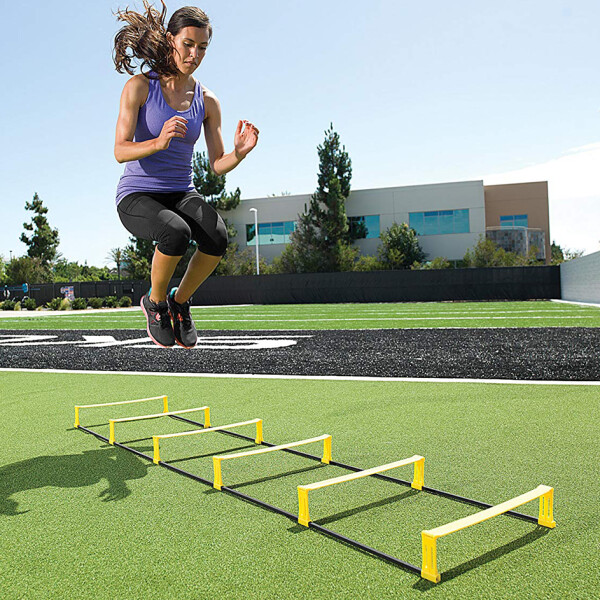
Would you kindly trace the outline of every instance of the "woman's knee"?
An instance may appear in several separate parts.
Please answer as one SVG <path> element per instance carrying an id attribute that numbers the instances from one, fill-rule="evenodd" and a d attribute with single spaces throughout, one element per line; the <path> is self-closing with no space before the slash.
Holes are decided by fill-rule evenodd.
<path id="1" fill-rule="evenodd" d="M 165 225 L 158 234 L 158 248 L 163 254 L 171 256 L 180 256 L 184 255 L 190 242 L 192 233 L 190 227 L 181 219 L 176 222 L 171 222 Z"/>

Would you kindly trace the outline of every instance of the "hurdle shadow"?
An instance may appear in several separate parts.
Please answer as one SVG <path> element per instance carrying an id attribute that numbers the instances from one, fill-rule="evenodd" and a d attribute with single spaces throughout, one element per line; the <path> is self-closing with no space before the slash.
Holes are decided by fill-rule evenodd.
<path id="1" fill-rule="evenodd" d="M 98 494 L 102 502 L 122 500 L 130 495 L 131 491 L 127 485 L 128 481 L 142 478 L 146 475 L 150 466 L 145 461 L 129 452 L 124 452 L 112 446 L 108 446 L 101 449 L 84 451 L 80 454 L 52 456 L 41 456 L 13 463 L 0 467 L 0 515 L 15 516 L 34 510 L 28 506 L 26 510 L 19 510 L 19 503 L 11 497 L 24 491 L 47 487 L 70 488 L 87 487 L 97 484 L 106 479 L 107 487 Z"/>
<path id="2" fill-rule="evenodd" d="M 402 493 L 374 502 L 340 512 L 314 521 L 317 525 L 325 526 L 329 524 L 354 515 L 380 507 L 400 501 L 404 499 L 409 498 L 419 493 L 416 489 L 410 489 Z M 300 533 L 307 530 L 308 528 L 298 524 L 297 524 L 287 529 L 292 533 Z"/>
<path id="3" fill-rule="evenodd" d="M 213 451 L 208 453 L 199 455 L 192 456 L 176 459 L 169 459 L 167 462 L 171 464 L 192 460 L 211 457 L 218 454 Z M 227 449 L 226 452 L 230 452 L 244 450 L 250 448 L 254 448 L 256 444 L 249 444 L 233 448 Z"/>
<path id="4" fill-rule="evenodd" d="M 247 486 L 261 483 L 269 481 L 283 478 L 294 475 L 308 472 L 328 466 L 324 464 L 317 464 L 312 466 L 311 466 L 293 470 L 278 474 L 257 479 L 250 481 L 244 482 L 237 484 L 226 486 L 232 489 L 235 489 Z"/>
<path id="5" fill-rule="evenodd" d="M 413 589 L 424 592 L 437 587 L 471 570 L 501 557 L 534 542 L 549 533 L 550 529 L 537 525 L 536 529 L 516 539 L 475 558 L 460 564 L 444 572 L 441 572 L 441 581 L 437 584 L 421 578 L 418 582 L 413 585 Z"/>

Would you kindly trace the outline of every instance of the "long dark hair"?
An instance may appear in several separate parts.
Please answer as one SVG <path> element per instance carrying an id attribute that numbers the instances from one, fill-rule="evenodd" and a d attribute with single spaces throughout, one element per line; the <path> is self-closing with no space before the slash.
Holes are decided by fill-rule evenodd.
<path id="1" fill-rule="evenodd" d="M 133 76 L 134 72 L 131 62 L 134 58 L 141 60 L 140 70 L 145 77 L 153 78 L 143 71 L 144 66 L 148 66 L 161 77 L 178 76 L 179 71 L 173 58 L 173 49 L 166 36 L 169 31 L 174 37 L 184 28 L 190 26 L 207 29 L 209 34 L 209 43 L 212 38 L 212 27 L 208 16 L 198 8 L 189 6 L 178 9 L 171 17 L 165 30 L 164 23 L 167 8 L 163 0 L 161 2 L 163 7 L 160 13 L 146 0 L 142 0 L 146 11 L 145 15 L 126 9 L 117 11 L 117 20 L 128 22 L 115 34 L 113 59 L 117 71 L 121 73 L 126 72 Z"/>

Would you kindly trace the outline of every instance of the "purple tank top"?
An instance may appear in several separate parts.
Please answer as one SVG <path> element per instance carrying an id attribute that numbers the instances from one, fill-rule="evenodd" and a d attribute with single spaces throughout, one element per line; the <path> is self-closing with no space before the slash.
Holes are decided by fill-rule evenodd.
<path id="1" fill-rule="evenodd" d="M 192 175 L 192 160 L 194 145 L 200 135 L 205 112 L 201 83 L 197 81 L 193 101 L 189 109 L 185 111 L 177 111 L 168 105 L 163 95 L 159 79 L 149 79 L 149 91 L 147 100 L 139 110 L 135 134 L 133 142 L 140 142 L 159 137 L 165 121 L 178 114 L 188 120 L 186 138 L 172 137 L 168 148 L 138 160 L 128 161 L 117 186 L 116 203 L 130 193 L 140 191 L 165 192 L 194 190 Z M 155 71 L 150 71 L 151 75 L 156 76 Z"/>

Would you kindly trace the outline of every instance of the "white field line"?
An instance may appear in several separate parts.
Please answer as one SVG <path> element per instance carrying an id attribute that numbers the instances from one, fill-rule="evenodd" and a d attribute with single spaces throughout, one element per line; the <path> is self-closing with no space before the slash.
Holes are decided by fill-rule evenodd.
<path id="1" fill-rule="evenodd" d="M 334 376 L 302 375 L 250 374 L 241 374 L 189 373 L 122 371 L 67 370 L 55 369 L 34 369 L 0 368 L 0 372 L 42 373 L 63 374 L 110 375 L 173 377 L 209 378 L 256 379 L 292 380 L 343 381 L 426 383 L 474 383 L 497 384 L 530 385 L 547 385 L 554 386 L 558 385 L 573 386 L 600 386 L 600 381 L 558 381 L 524 380 L 484 379 L 450 378 L 422 378 L 400 377 Z"/>
<path id="2" fill-rule="evenodd" d="M 563 300 L 554 299 L 550 301 L 552 302 L 564 304 L 581 306 L 588 307 L 600 308 L 600 303 L 595 303 L 583 302 L 564 300 Z"/>
<path id="3" fill-rule="evenodd" d="M 303 322 L 337 322 L 342 321 L 346 322 L 367 321 L 443 321 L 465 320 L 467 321 L 478 320 L 482 321 L 489 320 L 503 320 L 554 319 L 595 319 L 596 315 L 572 315 L 538 316 L 529 315 L 527 316 L 479 316 L 475 317 L 469 316 L 433 317 L 362 317 L 336 318 L 317 318 L 295 319 L 278 319 L 276 323 Z M 272 322 L 272 319 L 261 319 L 257 318 L 247 319 L 234 319 L 230 318 L 218 319 L 214 318 L 206 319 L 193 318 L 196 323 L 215 323 L 219 322 L 228 323 L 232 322 L 249 323 Z M 102 323 L 109 322 L 121 322 L 116 319 L 102 319 Z"/>

